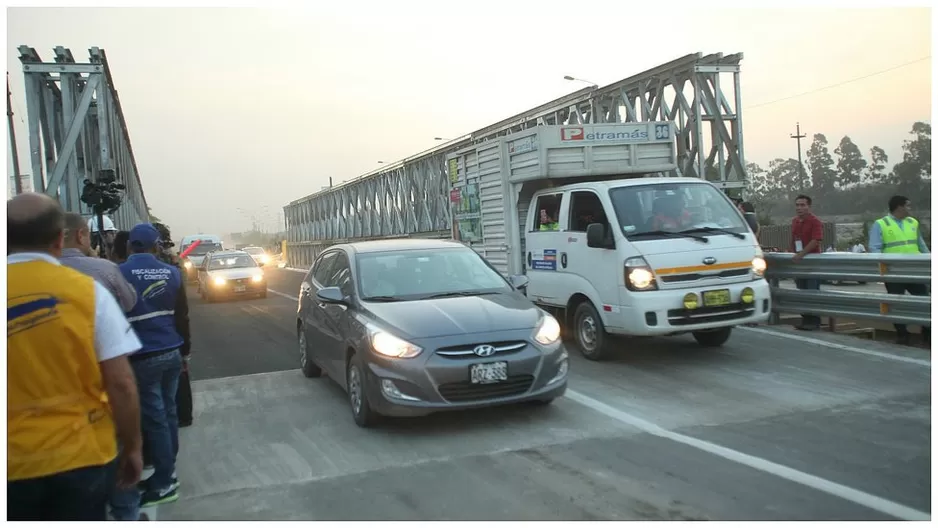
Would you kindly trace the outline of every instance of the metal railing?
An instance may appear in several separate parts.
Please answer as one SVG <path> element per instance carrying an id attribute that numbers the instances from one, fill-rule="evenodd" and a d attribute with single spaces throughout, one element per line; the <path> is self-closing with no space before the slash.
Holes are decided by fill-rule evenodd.
<path id="1" fill-rule="evenodd" d="M 792 262 L 793 253 L 767 253 L 765 257 L 767 261 L 766 277 L 772 286 L 773 306 L 773 322 L 777 322 L 779 313 L 799 314 L 803 313 L 838 318 L 853 318 L 905 324 L 930 325 L 931 301 L 930 294 L 931 272 L 931 254 L 888 255 L 882 254 L 827 253 L 806 256 L 800 263 Z M 870 283 L 889 283 L 926 284 L 929 288 L 929 296 L 896 295 L 887 293 L 787 289 L 780 287 L 780 279 L 813 279 L 823 281 L 851 281 Z"/>

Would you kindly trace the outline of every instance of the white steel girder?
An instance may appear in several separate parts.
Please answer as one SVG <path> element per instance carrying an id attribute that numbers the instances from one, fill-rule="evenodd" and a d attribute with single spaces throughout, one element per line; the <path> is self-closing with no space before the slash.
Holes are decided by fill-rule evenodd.
<path id="1" fill-rule="evenodd" d="M 149 221 L 149 214 L 118 96 L 114 86 L 104 50 L 96 47 L 89 49 L 89 63 L 76 63 L 70 50 L 60 46 L 55 48 L 55 63 L 44 63 L 35 48 L 20 45 L 19 49 L 24 74 L 31 164 L 34 190 L 57 198 L 67 211 L 90 215 L 91 211 L 80 199 L 84 179 L 96 181 L 101 170 L 114 170 L 118 182 L 126 186 L 121 207 L 111 217 L 118 229 L 129 229 L 138 223 Z"/>
<path id="2" fill-rule="evenodd" d="M 450 186 L 445 160 L 447 155 L 464 147 L 537 126 L 548 125 L 672 121 L 676 124 L 678 169 L 674 176 L 703 177 L 724 189 L 742 189 L 746 186 L 741 114 L 740 71 L 741 53 L 731 55 L 694 53 L 604 87 L 583 89 L 474 132 L 466 136 L 361 176 L 353 180 L 294 201 L 284 207 L 287 228 L 288 262 L 292 267 L 307 267 L 323 248 L 340 241 L 413 236 L 446 236 L 451 228 L 449 201 Z"/>

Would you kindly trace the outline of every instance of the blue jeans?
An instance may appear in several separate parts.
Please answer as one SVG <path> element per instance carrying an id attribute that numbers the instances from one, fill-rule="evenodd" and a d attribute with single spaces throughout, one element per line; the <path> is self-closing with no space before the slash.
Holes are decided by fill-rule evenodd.
<path id="1" fill-rule="evenodd" d="M 820 281 L 816 279 L 795 279 L 796 288 L 800 290 L 820 290 Z M 813 314 L 801 314 L 804 326 L 820 327 L 821 323 L 821 317 Z"/>
<path id="2" fill-rule="evenodd" d="M 139 520 L 140 514 L 140 491 L 136 485 L 128 489 L 122 489 L 118 487 L 115 479 L 114 487 L 109 497 L 109 502 L 111 514 L 115 521 L 135 521 Z M 120 460 L 120 456 L 118 456 L 118 461 Z"/>
<path id="3" fill-rule="evenodd" d="M 154 467 L 154 473 L 147 482 L 147 489 L 152 490 L 164 490 L 170 487 L 175 469 L 175 461 L 178 450 L 178 424 L 177 409 L 175 400 L 182 366 L 182 358 L 178 348 L 143 359 L 130 361 L 137 381 L 140 403 L 143 436 Z"/>

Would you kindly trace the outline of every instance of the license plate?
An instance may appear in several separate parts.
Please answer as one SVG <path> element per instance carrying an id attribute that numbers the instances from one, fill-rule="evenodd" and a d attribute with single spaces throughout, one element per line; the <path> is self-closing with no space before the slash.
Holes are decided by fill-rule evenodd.
<path id="1" fill-rule="evenodd" d="M 246 290 L 246 287 L 242 285 L 243 286 L 235 286 L 234 288 L 234 292 L 238 293 L 243 292 Z"/>
<path id="2" fill-rule="evenodd" d="M 492 362 L 494 363 L 474 364 L 470 366 L 470 375 L 471 383 L 476 384 L 486 384 L 502 382 L 507 380 L 508 376 L 507 372 L 508 362 Z"/>
<path id="3" fill-rule="evenodd" d="M 704 291 L 703 293 L 703 304 L 707 307 L 716 307 L 728 305 L 731 301 L 730 291 L 727 289 L 722 290 Z"/>

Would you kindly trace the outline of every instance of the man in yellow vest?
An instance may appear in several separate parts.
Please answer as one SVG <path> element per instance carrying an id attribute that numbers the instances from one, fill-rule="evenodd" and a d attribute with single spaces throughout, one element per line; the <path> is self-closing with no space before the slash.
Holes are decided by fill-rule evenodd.
<path id="1" fill-rule="evenodd" d="M 142 346 L 114 297 L 92 278 L 60 264 L 64 234 L 64 213 L 57 201 L 43 194 L 25 193 L 8 201 L 8 520 L 106 520 L 107 501 L 115 482 L 128 489 L 138 483 L 142 469 L 140 416 L 136 383 L 127 356 Z M 123 446 L 118 460 L 117 451 L 118 438 Z"/>
<path id="2" fill-rule="evenodd" d="M 909 198 L 899 195 L 891 197 L 888 203 L 890 214 L 874 222 L 870 228 L 869 241 L 869 253 L 900 254 L 914 254 L 929 253 L 929 249 L 920 231 L 918 221 L 910 215 L 911 204 Z M 930 296 L 928 285 L 913 283 L 884 283 L 888 293 L 901 295 L 907 292 L 915 296 Z M 897 334 L 897 343 L 905 345 L 911 344 L 911 336 L 905 324 L 894 324 Z M 922 331 L 924 343 L 930 346 L 930 327 L 923 327 Z"/>

